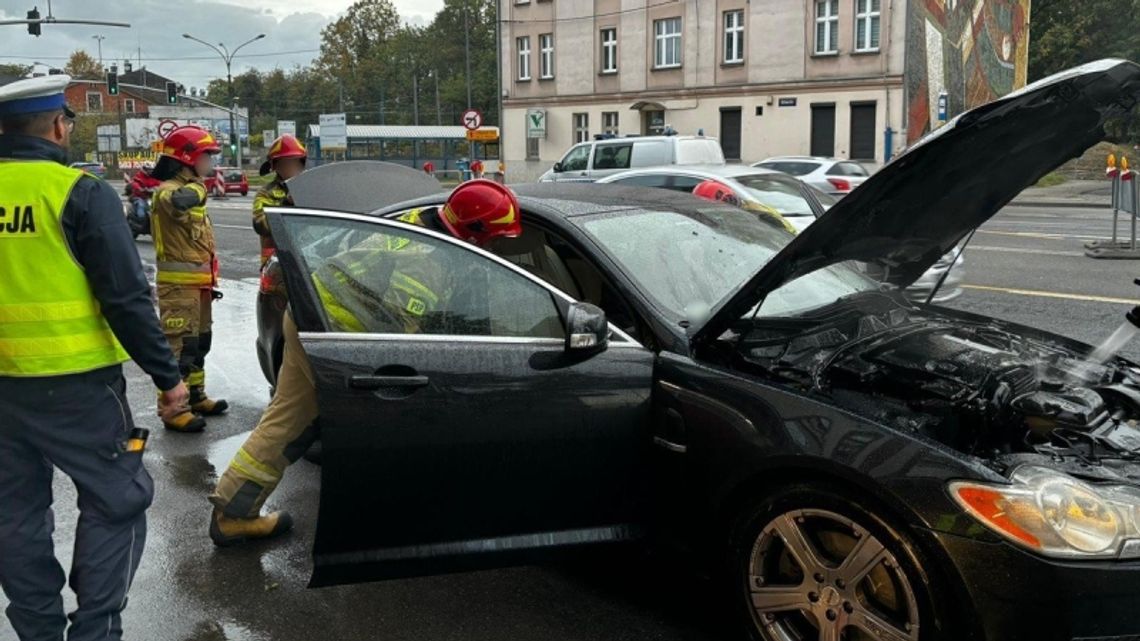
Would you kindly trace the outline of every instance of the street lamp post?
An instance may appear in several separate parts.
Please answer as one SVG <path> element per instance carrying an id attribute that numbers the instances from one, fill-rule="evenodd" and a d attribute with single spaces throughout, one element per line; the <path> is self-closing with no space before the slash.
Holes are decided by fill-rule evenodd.
<path id="1" fill-rule="evenodd" d="M 98 44 L 98 58 L 99 66 L 101 71 L 103 70 L 103 66 L 102 43 L 106 37 L 102 35 L 93 35 L 92 38 L 97 40 Z"/>
<path id="2" fill-rule="evenodd" d="M 263 33 L 239 45 L 231 51 L 221 42 L 217 47 L 185 32 L 182 37 L 203 44 L 217 53 L 223 60 L 226 66 L 227 75 L 228 102 L 235 107 L 230 110 L 230 128 L 231 140 L 237 143 L 234 158 L 239 169 L 242 169 L 242 147 L 239 133 L 235 124 L 236 98 L 233 87 L 232 76 L 232 62 L 237 53 L 246 46 L 267 36 Z"/>

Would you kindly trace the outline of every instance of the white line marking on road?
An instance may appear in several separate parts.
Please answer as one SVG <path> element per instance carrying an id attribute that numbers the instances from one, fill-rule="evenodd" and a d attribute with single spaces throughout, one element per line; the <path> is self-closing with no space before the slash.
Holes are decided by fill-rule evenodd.
<path id="1" fill-rule="evenodd" d="M 219 224 L 215 223 L 212 227 L 218 228 L 239 229 L 244 230 L 248 229 L 252 231 L 252 229 L 250 226 L 242 225 L 235 225 Z"/>
<path id="2" fill-rule="evenodd" d="M 1057 256 L 1084 257 L 1084 253 L 1080 252 L 1073 252 L 1038 249 L 1008 247 L 973 245 L 969 245 L 966 252 L 977 250 L 984 251 L 1020 254 L 1027 254 Z"/>
<path id="3" fill-rule="evenodd" d="M 1128 305 L 1140 305 L 1140 300 L 1132 299 L 1055 292 L 976 285 L 962 285 L 963 289 L 1016 295 L 1060 299 L 1088 302 L 1093 302 Z"/>
<path id="4" fill-rule="evenodd" d="M 1085 240 L 1110 240 L 1111 236 L 1079 235 L 1067 235 L 1051 233 L 1018 232 L 1012 231 L 1005 231 L 989 230 L 979 229 L 978 233 L 983 234 L 1052 240 L 1064 240 L 1068 239 Z"/>

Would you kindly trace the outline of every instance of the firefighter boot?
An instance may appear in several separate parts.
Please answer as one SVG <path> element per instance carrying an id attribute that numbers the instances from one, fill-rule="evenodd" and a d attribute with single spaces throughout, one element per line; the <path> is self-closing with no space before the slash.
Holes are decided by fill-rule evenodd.
<path id="1" fill-rule="evenodd" d="M 220 510 L 215 509 L 211 517 L 209 534 L 216 547 L 226 547 L 243 543 L 249 541 L 267 539 L 281 535 L 291 530 L 293 523 L 291 516 L 286 512 L 281 511 L 253 518 L 232 518 L 224 516 Z"/>
<path id="2" fill-rule="evenodd" d="M 190 399 L 191 409 L 196 413 L 203 416 L 216 416 L 224 414 L 228 409 L 228 403 L 224 400 L 216 400 L 208 398 L 206 394 L 203 386 L 195 386 L 190 388 Z"/>
<path id="3" fill-rule="evenodd" d="M 165 429 L 172 431 L 186 433 L 195 433 L 202 432 L 206 426 L 206 420 L 191 411 L 186 411 L 177 415 L 169 421 L 163 420 L 163 425 Z"/>

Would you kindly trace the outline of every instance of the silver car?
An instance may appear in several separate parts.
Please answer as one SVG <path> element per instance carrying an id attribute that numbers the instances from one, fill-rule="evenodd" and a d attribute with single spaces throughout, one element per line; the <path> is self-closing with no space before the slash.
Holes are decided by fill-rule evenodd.
<path id="1" fill-rule="evenodd" d="M 797 233 L 802 231 L 837 202 L 835 198 L 783 173 L 770 169 L 740 165 L 709 165 L 705 166 L 668 166 L 625 171 L 598 180 L 596 184 L 616 184 L 655 187 L 691 194 L 696 187 L 705 181 L 714 180 L 731 189 L 744 208 L 749 210 L 751 204 L 757 204 L 768 210 L 775 210 L 794 227 Z M 946 254 L 905 291 L 915 302 L 926 302 L 937 287 L 937 294 L 931 302 L 944 303 L 961 295 L 965 267 L 958 248 Z M 875 264 L 862 264 L 861 269 L 877 279 L 884 281 L 889 277 L 885 269 Z"/>
<path id="2" fill-rule="evenodd" d="M 816 157 L 787 156 L 770 158 L 755 164 L 753 166 L 779 171 L 791 175 L 815 188 L 838 197 L 844 196 L 864 182 L 869 176 L 869 172 L 859 163 L 855 161 Z"/>

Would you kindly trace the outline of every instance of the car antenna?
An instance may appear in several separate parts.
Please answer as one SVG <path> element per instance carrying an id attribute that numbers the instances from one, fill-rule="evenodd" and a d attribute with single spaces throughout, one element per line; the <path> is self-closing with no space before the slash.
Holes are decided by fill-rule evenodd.
<path id="1" fill-rule="evenodd" d="M 959 259 L 965 251 L 966 247 L 971 241 L 977 230 L 976 226 L 966 238 L 965 242 L 963 242 L 954 257 L 948 268 L 941 276 L 925 302 L 926 305 L 930 305 Z"/>

